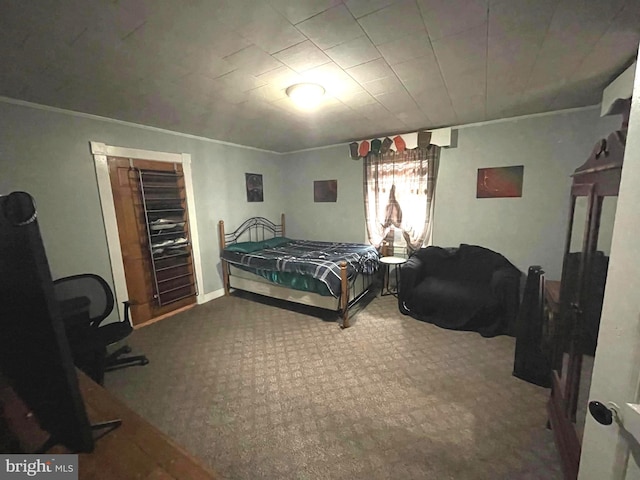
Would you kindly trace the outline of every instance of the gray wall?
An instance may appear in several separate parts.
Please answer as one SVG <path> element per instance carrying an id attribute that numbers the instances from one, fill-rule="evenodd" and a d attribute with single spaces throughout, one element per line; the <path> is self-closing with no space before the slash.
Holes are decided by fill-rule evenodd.
<path id="1" fill-rule="evenodd" d="M 286 211 L 287 237 L 332 241 L 347 241 L 359 243 L 366 241 L 366 232 L 362 191 L 362 161 L 350 160 L 348 146 L 345 145 L 290 154 L 283 157 L 284 173 L 287 202 Z M 315 203 L 313 196 L 313 181 L 318 180 L 333 180 L 337 180 L 338 188 L 337 203 Z"/>
<path id="2" fill-rule="evenodd" d="M 543 265 L 549 278 L 560 278 L 568 211 L 568 199 L 571 172 L 586 160 L 596 140 L 620 127 L 620 117 L 600 119 L 597 108 L 589 109 L 458 129 L 457 147 L 442 150 L 436 195 L 433 237 L 435 246 L 456 246 L 462 243 L 478 244 L 502 253 L 524 272 L 533 264 Z M 364 238 L 364 211 L 362 199 L 362 162 L 349 160 L 347 144 L 330 148 L 291 154 L 287 156 L 287 211 L 291 235 L 301 238 L 360 241 Z M 523 197 L 519 198 L 489 199 L 476 199 L 476 180 L 478 167 L 524 165 Z M 312 180 L 338 178 L 338 202 L 334 204 L 313 204 Z"/>
<path id="3" fill-rule="evenodd" d="M 111 280 L 111 275 L 93 162 L 89 147 L 89 140 L 124 147 L 191 154 L 196 207 L 203 265 L 204 285 L 200 288 L 206 293 L 222 288 L 217 237 L 217 221 L 224 218 L 228 230 L 250 216 L 261 215 L 276 221 L 282 211 L 287 214 L 287 235 L 292 237 L 357 242 L 365 241 L 364 212 L 362 197 L 362 162 L 349 159 L 347 145 L 296 153 L 283 156 L 109 121 L 0 102 L 0 194 L 20 189 L 33 193 L 38 203 L 40 223 L 54 278 L 81 272 L 95 272 Z M 570 173 L 586 159 L 595 141 L 619 126 L 619 117 L 599 119 L 597 108 L 459 129 L 457 147 L 443 150 L 436 194 L 436 210 L 434 222 L 434 244 L 447 246 L 473 242 L 501 252 L 523 271 L 533 264 L 542 264 L 550 278 L 559 278 L 566 226 Z M 512 199 L 475 199 L 477 167 L 525 165 L 523 197 Z M 265 203 L 246 203 L 244 177 L 246 172 L 264 174 Z M 338 201 L 334 203 L 313 203 L 313 180 L 338 180 Z"/>
<path id="4" fill-rule="evenodd" d="M 524 273 L 530 265 L 541 265 L 550 279 L 560 279 L 568 216 L 570 174 L 587 159 L 595 142 L 620 126 L 620 117 L 600 119 L 598 109 L 590 109 L 459 129 L 457 148 L 448 149 L 442 152 L 436 195 L 434 230 L 434 245 L 455 246 L 461 243 L 478 244 L 502 253 Z M 476 199 L 477 168 L 497 166 L 524 165 L 523 195 L 519 198 Z"/>
<path id="5" fill-rule="evenodd" d="M 284 208 L 284 186 L 279 155 L 182 136 L 114 122 L 8 103 L 0 102 L 0 195 L 20 189 L 31 193 L 37 201 L 40 227 L 54 278 L 85 272 L 97 273 L 112 282 L 112 278 L 93 162 L 89 142 L 96 141 L 116 146 L 177 153 L 191 153 L 196 211 L 203 264 L 203 283 L 199 288 L 206 293 L 222 288 L 219 267 L 217 223 L 221 218 L 234 227 L 247 216 L 260 215 L 275 219 Z M 265 197 L 264 203 L 246 203 L 244 172 L 263 174 Z"/>

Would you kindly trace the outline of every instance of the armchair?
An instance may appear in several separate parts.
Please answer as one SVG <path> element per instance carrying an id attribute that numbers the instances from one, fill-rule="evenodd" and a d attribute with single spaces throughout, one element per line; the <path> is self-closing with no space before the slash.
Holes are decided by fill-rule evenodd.
<path id="1" fill-rule="evenodd" d="M 522 273 L 503 256 L 491 250 L 478 246 L 461 244 L 459 248 L 426 247 L 415 252 L 402 267 L 399 297 L 399 309 L 404 314 L 448 329 L 473 330 L 486 337 L 507 334 L 513 335 L 519 306 L 519 291 Z"/>
<path id="2" fill-rule="evenodd" d="M 106 324 L 102 324 L 114 308 L 114 297 L 109 285 L 102 277 L 92 274 L 81 274 L 62 278 L 54 281 L 54 291 L 60 306 L 67 334 L 76 365 L 83 370 L 98 383 L 102 383 L 104 372 L 133 365 L 145 365 L 149 362 L 145 355 L 120 357 L 131 352 L 131 347 L 124 345 L 107 355 L 107 347 L 127 338 L 133 331 L 129 316 L 129 302 L 125 301 L 125 320 Z"/>

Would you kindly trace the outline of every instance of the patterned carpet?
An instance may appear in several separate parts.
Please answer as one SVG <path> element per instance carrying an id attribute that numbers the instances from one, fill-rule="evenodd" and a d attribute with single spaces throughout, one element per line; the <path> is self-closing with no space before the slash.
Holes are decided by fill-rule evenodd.
<path id="1" fill-rule="evenodd" d="M 487 339 L 473 332 L 449 331 L 400 315 L 395 297 L 377 297 L 357 313 L 350 328 L 343 330 L 313 308 L 283 308 L 283 304 L 249 295 L 220 298 L 135 332 L 128 343 L 137 351 L 145 352 L 151 364 L 107 373 L 105 385 L 139 413 L 209 465 L 225 479 L 545 479 L 561 479 L 560 467 L 551 432 L 546 429 L 545 405 L 549 391 L 511 376 L 516 340 L 506 336 Z"/>

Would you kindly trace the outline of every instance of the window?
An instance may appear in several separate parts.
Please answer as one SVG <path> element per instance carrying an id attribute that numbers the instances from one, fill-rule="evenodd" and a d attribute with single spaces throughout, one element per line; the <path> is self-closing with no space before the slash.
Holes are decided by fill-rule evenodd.
<path id="1" fill-rule="evenodd" d="M 364 161 L 364 186 L 365 216 L 369 241 L 379 249 L 385 241 L 396 249 L 391 253 L 398 254 L 398 248 L 406 247 L 409 252 L 418 249 L 430 240 L 433 198 L 440 148 L 431 144 L 428 148 L 411 150 L 400 153 L 392 152 L 382 155 L 370 154 Z"/>

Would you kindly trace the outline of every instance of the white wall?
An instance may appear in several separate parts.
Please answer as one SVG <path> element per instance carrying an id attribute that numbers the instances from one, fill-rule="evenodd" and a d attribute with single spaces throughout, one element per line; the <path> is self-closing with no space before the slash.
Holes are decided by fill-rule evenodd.
<path id="1" fill-rule="evenodd" d="M 627 403 L 640 403 L 640 283 L 640 217 L 638 207 L 640 203 L 640 94 L 640 75 L 636 74 L 633 99 L 614 229 L 597 348 L 589 398 L 607 404 L 612 401 L 622 408 Z M 637 454 L 639 437 L 634 439 L 615 424 L 606 427 L 596 423 L 591 416 L 587 415 L 580 465 L 579 478 L 583 480 L 640 479 Z M 629 413 L 622 409 L 625 422 L 631 421 Z M 628 453 L 630 444 L 636 452 L 636 458 Z"/>
<path id="2" fill-rule="evenodd" d="M 159 151 L 191 154 L 195 200 L 204 277 L 200 290 L 207 293 L 221 289 L 222 285 L 219 269 L 219 253 L 217 235 L 217 222 L 222 219 L 233 228 L 249 216 L 260 215 L 277 219 L 284 208 L 284 184 L 281 172 L 281 156 L 268 152 L 228 145 L 107 120 L 4 102 L 0 102 L 0 195 L 20 189 L 31 193 L 36 199 L 43 238 L 54 278 L 85 272 L 100 274 L 112 284 L 111 272 L 93 162 L 89 142 L 96 141 L 116 146 Z M 247 203 L 245 191 L 245 173 L 263 174 L 265 202 L 261 203 Z"/>
<path id="3" fill-rule="evenodd" d="M 436 195 L 433 237 L 435 246 L 456 246 L 462 243 L 478 244 L 502 253 L 525 273 L 530 265 L 542 265 L 550 278 L 560 278 L 568 212 L 570 173 L 587 159 L 596 141 L 619 127 L 620 117 L 599 118 L 598 108 L 499 122 L 459 129 L 457 146 L 442 150 Z M 362 161 L 350 160 L 348 144 L 286 155 L 287 213 L 291 237 L 362 242 L 365 237 L 362 192 Z M 523 198 L 476 199 L 477 168 L 524 164 Z M 338 202 L 334 204 L 313 204 L 312 187 L 313 180 L 338 178 Z"/>

